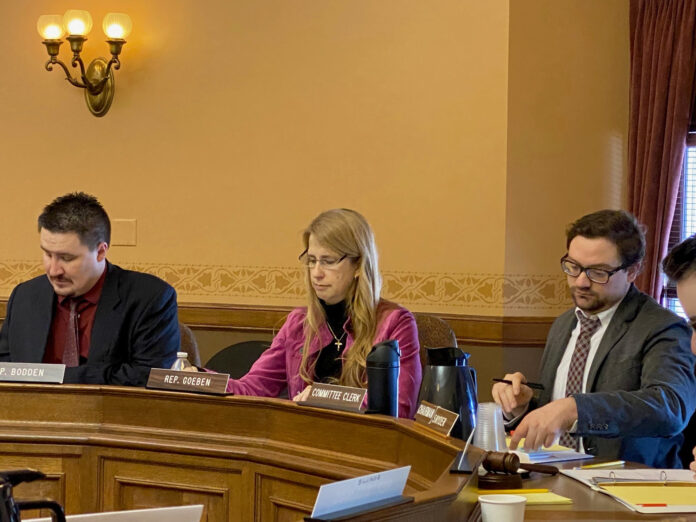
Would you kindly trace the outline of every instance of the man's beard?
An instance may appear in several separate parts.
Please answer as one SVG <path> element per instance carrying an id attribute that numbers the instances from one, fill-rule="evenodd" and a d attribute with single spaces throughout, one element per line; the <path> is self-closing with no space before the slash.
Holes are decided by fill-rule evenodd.
<path id="1" fill-rule="evenodd" d="M 594 292 L 587 290 L 583 290 L 581 291 L 575 288 L 571 288 L 571 296 L 575 305 L 583 311 L 590 314 L 594 314 L 595 312 L 603 310 L 606 306 L 606 301 L 602 299 Z M 580 298 L 576 296 L 576 292 L 582 294 Z"/>

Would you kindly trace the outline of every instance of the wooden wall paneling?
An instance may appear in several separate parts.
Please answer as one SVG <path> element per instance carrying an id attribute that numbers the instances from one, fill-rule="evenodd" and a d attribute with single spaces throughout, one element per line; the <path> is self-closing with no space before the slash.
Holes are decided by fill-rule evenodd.
<path id="1" fill-rule="evenodd" d="M 40 471 L 47 475 L 45 479 L 19 485 L 13 490 L 16 500 L 43 499 L 50 499 L 55 500 L 63 506 L 67 513 L 78 513 L 83 512 L 83 500 L 80 489 L 80 460 L 83 454 L 83 449 L 78 446 L 67 446 L 61 445 L 51 446 L 14 443 L 2 443 L 0 447 L 0 469 L 5 470 L 33 468 Z M 48 516 L 50 512 L 33 510 L 21 513 L 23 518 L 35 518 L 41 516 Z"/>
<path id="2" fill-rule="evenodd" d="M 450 324 L 459 342 L 477 344 L 513 346 L 532 346 L 543 347 L 549 328 L 555 317 L 511 317 L 446 314 L 431 314 L 441 318 Z M 179 303 L 179 319 L 194 329 L 208 329 L 274 333 L 280 328 L 291 308 L 285 307 L 267 307 L 246 305 L 200 304 Z"/>
<path id="3" fill-rule="evenodd" d="M 111 450 L 101 452 L 99 470 L 102 490 L 99 495 L 102 500 L 100 510 L 105 511 L 198 504 L 204 504 L 204 521 L 217 522 L 245 519 L 247 500 L 244 496 L 244 480 L 242 474 L 245 464 L 223 459 L 194 458 L 157 452 Z"/>
<path id="4" fill-rule="evenodd" d="M 301 519 L 305 516 L 310 515 L 320 486 L 331 481 L 308 474 L 295 472 L 288 470 L 263 466 L 256 466 L 254 474 L 254 480 L 256 493 L 254 502 L 255 508 L 254 520 L 261 521 L 294 522 Z"/>
<path id="5" fill-rule="evenodd" d="M 547 333 L 555 317 L 529 317 L 485 316 L 446 314 L 433 314 L 447 321 L 454 331 L 459 342 L 466 344 L 534 347 L 543 347 Z M 212 330 L 238 332 L 246 332 L 252 339 L 254 333 L 272 334 L 278 331 L 291 308 L 287 307 L 211 304 L 179 303 L 179 319 L 195 330 Z M 4 319 L 6 311 L 6 300 L 0 300 L 0 318 Z"/>

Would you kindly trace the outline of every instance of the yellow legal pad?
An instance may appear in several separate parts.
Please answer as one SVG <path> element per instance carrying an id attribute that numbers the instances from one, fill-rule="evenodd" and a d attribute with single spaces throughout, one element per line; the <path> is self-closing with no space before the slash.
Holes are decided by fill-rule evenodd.
<path id="1" fill-rule="evenodd" d="M 505 494 L 512 494 L 522 496 L 527 499 L 527 505 L 558 504 L 572 504 L 572 499 L 551 492 L 537 493 L 525 493 L 520 490 L 520 492 L 513 490 L 478 490 L 478 495 Z"/>

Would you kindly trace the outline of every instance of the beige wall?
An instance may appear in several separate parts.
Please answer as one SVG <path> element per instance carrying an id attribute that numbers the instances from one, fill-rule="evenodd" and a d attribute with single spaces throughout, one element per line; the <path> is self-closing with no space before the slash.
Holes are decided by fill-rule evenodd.
<path id="1" fill-rule="evenodd" d="M 629 63 L 628 0 L 517 0 L 510 3 L 510 50 L 508 104 L 508 158 L 506 212 L 505 271 L 510 281 L 505 307 L 505 315 L 529 315 L 526 299 L 532 296 L 533 315 L 553 315 L 566 305 L 564 277 L 550 278 L 545 274 L 560 274 L 559 260 L 565 251 L 564 229 L 568 223 L 586 213 L 606 207 L 620 208 L 624 200 L 627 154 Z"/>
<path id="2" fill-rule="evenodd" d="M 564 224 L 581 212 L 620 201 L 625 170 L 628 52 L 628 0 L 499 0 L 483 2 L 466 0 L 373 0 L 137 1 L 88 2 L 96 23 L 84 52 L 89 59 L 107 52 L 100 29 L 102 16 L 111 9 L 130 13 L 135 29 L 123 52 L 113 109 L 102 119 L 87 112 L 80 91 L 66 84 L 61 72 L 42 69 L 47 56 L 34 27 L 40 13 L 60 13 L 73 6 L 53 0 L 0 3 L 4 47 L 0 57 L 0 143 L 1 203 L 6 222 L 0 248 L 0 294 L 7 296 L 16 282 L 37 271 L 39 254 L 34 222 L 42 206 L 55 196 L 76 189 L 98 194 L 113 218 L 137 219 L 137 247 L 113 246 L 111 260 L 157 273 L 177 286 L 181 301 L 291 305 L 301 302 L 303 292 L 296 260 L 301 230 L 320 210 L 343 205 L 361 210 L 374 226 L 381 254 L 386 294 L 415 310 L 484 315 L 552 315 L 567 305 L 555 266 Z"/>

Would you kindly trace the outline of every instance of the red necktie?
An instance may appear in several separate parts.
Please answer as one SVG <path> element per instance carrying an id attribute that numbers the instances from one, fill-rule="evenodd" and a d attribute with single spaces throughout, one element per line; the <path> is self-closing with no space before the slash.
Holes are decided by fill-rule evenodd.
<path id="1" fill-rule="evenodd" d="M 70 298 L 70 312 L 67 331 L 62 360 L 66 367 L 74 367 L 79 365 L 79 329 L 78 325 L 77 300 Z"/>
<path id="2" fill-rule="evenodd" d="M 582 384 L 587 360 L 591 345 L 591 338 L 601 326 L 600 320 L 596 316 L 590 317 L 586 317 L 582 312 L 578 311 L 576 313 L 581 325 L 580 333 L 577 339 L 568 372 L 566 390 L 566 397 L 582 392 Z M 579 438 L 575 438 L 566 432 L 561 435 L 560 441 L 561 445 L 579 450 Z"/>

